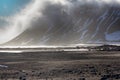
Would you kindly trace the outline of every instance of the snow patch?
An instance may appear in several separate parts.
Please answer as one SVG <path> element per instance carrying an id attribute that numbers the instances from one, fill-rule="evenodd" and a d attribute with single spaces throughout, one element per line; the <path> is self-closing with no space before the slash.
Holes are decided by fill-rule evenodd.
<path id="1" fill-rule="evenodd" d="M 111 41 L 120 41 L 120 31 L 116 31 L 118 32 L 114 32 L 110 34 L 106 34 L 106 40 Z"/>
<path id="2" fill-rule="evenodd" d="M 8 68 L 8 66 L 2 65 L 0 65 L 0 67 L 4 68 Z"/>

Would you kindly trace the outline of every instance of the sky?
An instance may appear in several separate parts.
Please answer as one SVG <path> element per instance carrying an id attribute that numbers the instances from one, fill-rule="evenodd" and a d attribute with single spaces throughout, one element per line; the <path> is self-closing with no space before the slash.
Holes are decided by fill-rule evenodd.
<path id="1" fill-rule="evenodd" d="M 75 44 L 94 43 L 107 43 L 105 42 L 114 43 L 120 43 L 120 0 L 69 0 L 0 0 L 0 45 L 26 46 L 33 45 L 38 45 L 36 46 L 45 45 L 66 45 Z"/>
<path id="2" fill-rule="evenodd" d="M 30 0 L 0 0 L 0 16 L 9 16 L 13 15 L 18 12 L 19 12 L 20 9 L 26 7 L 24 6 L 30 2 Z"/>

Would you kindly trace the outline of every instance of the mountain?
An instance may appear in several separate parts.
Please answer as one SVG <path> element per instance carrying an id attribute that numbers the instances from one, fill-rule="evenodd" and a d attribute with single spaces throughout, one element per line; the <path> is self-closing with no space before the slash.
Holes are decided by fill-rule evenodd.
<path id="1" fill-rule="evenodd" d="M 30 25 L 31 27 L 27 29 L 22 33 L 18 36 L 10 41 L 2 45 L 19 45 L 23 46 L 28 45 L 67 45 L 71 44 L 90 43 L 120 43 L 120 8 L 119 4 L 115 3 L 111 4 L 101 3 L 88 3 L 80 4 L 76 2 L 70 2 L 72 3 L 68 5 L 54 4 L 49 4 L 48 2 L 42 11 L 40 9 L 40 13 L 42 13 L 42 17 L 32 20 L 31 24 Z"/>

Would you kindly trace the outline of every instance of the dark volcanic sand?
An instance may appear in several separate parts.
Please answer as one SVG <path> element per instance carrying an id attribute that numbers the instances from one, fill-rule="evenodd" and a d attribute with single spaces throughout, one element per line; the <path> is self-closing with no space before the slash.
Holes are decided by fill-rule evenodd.
<path id="1" fill-rule="evenodd" d="M 120 80 L 120 52 L 68 52 L 61 51 L 57 52 L 35 52 L 17 53 L 0 53 L 0 65 L 5 65 L 9 67 L 7 68 L 0 67 L 0 80 Z M 19 79 L 21 78 L 26 78 L 24 79 Z"/>

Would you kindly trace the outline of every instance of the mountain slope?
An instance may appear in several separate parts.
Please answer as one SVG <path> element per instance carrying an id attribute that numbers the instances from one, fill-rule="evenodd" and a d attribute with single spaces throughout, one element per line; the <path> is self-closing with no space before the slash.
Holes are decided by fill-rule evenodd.
<path id="1" fill-rule="evenodd" d="M 91 43 L 101 42 L 105 43 L 106 42 L 120 42 L 120 6 L 116 3 L 111 4 L 101 3 L 95 3 L 97 2 L 89 3 L 84 3 L 82 4 L 77 0 L 73 2 L 69 2 L 69 4 L 64 4 L 66 5 L 55 3 L 46 3 L 46 5 L 42 11 L 40 10 L 41 15 L 42 13 L 42 17 L 35 19 L 31 22 L 30 28 L 26 29 L 23 33 L 12 40 L 2 45 L 62 45 L 75 44 L 86 43 L 93 42 Z"/>

